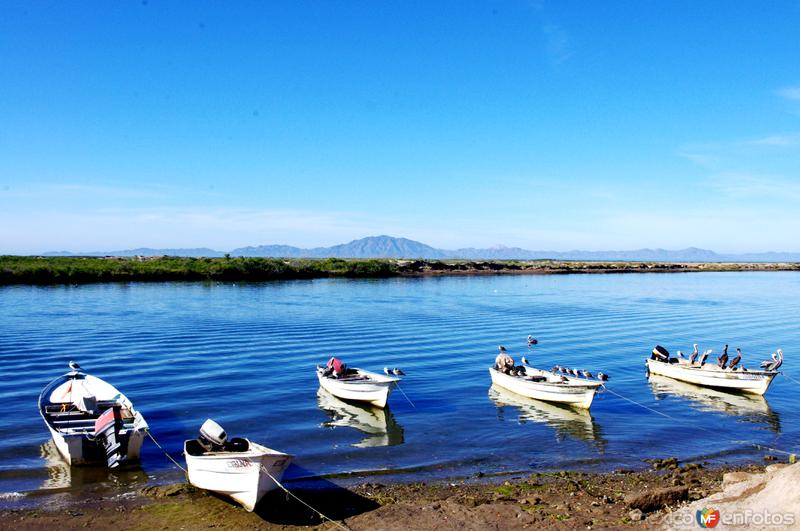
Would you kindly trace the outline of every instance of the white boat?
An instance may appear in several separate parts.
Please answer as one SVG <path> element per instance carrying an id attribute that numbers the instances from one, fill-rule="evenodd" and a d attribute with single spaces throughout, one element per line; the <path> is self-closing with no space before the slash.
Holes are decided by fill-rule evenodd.
<path id="1" fill-rule="evenodd" d="M 324 375 L 325 368 L 317 366 L 317 376 L 321 387 L 339 399 L 368 403 L 379 408 L 384 408 L 391 392 L 400 378 L 376 373 L 357 368 L 349 368 L 346 376 L 337 377 Z"/>
<path id="2" fill-rule="evenodd" d="M 223 430 L 213 421 L 205 421 L 200 438 L 185 441 L 184 450 L 189 482 L 196 487 L 212 491 L 231 498 L 243 506 L 248 512 L 252 512 L 258 503 L 266 493 L 278 488 L 278 484 L 294 456 L 271 449 L 243 438 L 234 438 L 228 441 Z M 203 446 L 203 433 L 210 425 L 220 429 L 222 437 L 220 444 Z"/>
<path id="3" fill-rule="evenodd" d="M 668 354 L 664 357 L 665 350 L 661 347 L 660 354 L 645 360 L 648 373 L 667 377 L 697 385 L 764 396 L 778 371 L 773 368 L 762 370 L 748 370 L 738 367 L 733 369 L 723 368 L 716 364 L 693 361 L 682 358 L 669 358 Z M 779 349 L 780 363 L 775 356 L 772 362 L 763 362 L 768 366 L 778 368 L 782 360 L 782 353 Z"/>
<path id="4" fill-rule="evenodd" d="M 522 396 L 539 400 L 570 405 L 574 407 L 588 409 L 591 405 L 596 392 L 603 384 L 597 381 L 564 375 L 530 367 L 525 367 L 526 374 L 516 376 L 503 373 L 492 366 L 489 371 L 493 383 Z"/>
<path id="5" fill-rule="evenodd" d="M 101 379 L 84 373 L 77 364 L 71 363 L 72 371 L 51 381 L 39 395 L 39 411 L 61 456 L 71 465 L 104 464 L 111 468 L 139 459 L 140 451 L 148 426 L 143 416 L 135 410 L 130 400 L 110 384 Z"/>
<path id="6" fill-rule="evenodd" d="M 329 421 L 323 423 L 322 426 L 330 428 L 343 427 L 353 428 L 367 436 L 361 441 L 352 445 L 361 448 L 387 446 L 402 444 L 404 440 L 403 428 L 396 423 L 389 408 L 378 408 L 368 404 L 361 404 L 346 402 L 337 398 L 321 387 L 317 394 L 319 407 L 328 413 L 331 417 Z"/>

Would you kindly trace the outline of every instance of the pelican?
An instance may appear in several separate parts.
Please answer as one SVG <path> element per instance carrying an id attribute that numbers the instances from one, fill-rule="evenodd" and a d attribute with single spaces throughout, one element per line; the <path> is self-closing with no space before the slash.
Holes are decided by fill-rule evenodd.
<path id="1" fill-rule="evenodd" d="M 678 350 L 677 353 L 678 357 L 685 360 L 686 358 L 682 351 L 680 350 Z"/>
<path id="2" fill-rule="evenodd" d="M 602 372 L 598 372 L 597 377 L 598 380 L 605 382 L 609 380 L 609 376 Z"/>
<path id="3" fill-rule="evenodd" d="M 586 370 L 582 370 L 581 373 L 582 376 L 586 378 L 591 379 L 593 376 L 594 375 L 590 372 Z"/>
<path id="4" fill-rule="evenodd" d="M 573 368 L 574 369 L 570 369 L 570 374 L 574 376 L 578 376 L 579 374 L 578 370 Z"/>
<path id="5" fill-rule="evenodd" d="M 538 344 L 538 340 L 531 335 L 528 335 L 527 338 L 527 342 L 529 346 L 535 345 Z"/>
<path id="6" fill-rule="evenodd" d="M 524 365 L 528 365 L 529 363 L 526 357 L 522 355 L 521 360 Z"/>
<path id="7" fill-rule="evenodd" d="M 70 361 L 68 365 L 72 370 L 77 371 L 81 370 L 81 369 L 80 365 L 76 362 L 74 361 Z"/>
<path id="8" fill-rule="evenodd" d="M 742 358 L 742 354 L 741 349 L 737 347 L 736 349 L 737 355 L 730 361 L 729 366 L 728 366 L 730 370 L 733 370 L 740 362 Z"/>
<path id="9" fill-rule="evenodd" d="M 393 375 L 400 376 L 404 376 L 405 374 L 402 370 L 398 368 L 395 368 L 391 371 Z"/>
<path id="10" fill-rule="evenodd" d="M 568 373 L 569 371 L 569 369 L 565 367 L 561 367 L 559 366 L 558 368 L 561 373 L 564 374 Z"/>
<path id="11" fill-rule="evenodd" d="M 712 352 L 712 350 L 708 348 L 703 354 L 700 359 L 700 366 L 703 367 L 708 357 Z"/>
<path id="12" fill-rule="evenodd" d="M 388 375 L 392 375 L 394 373 L 388 367 L 384 367 L 383 370 L 384 374 Z"/>
<path id="13" fill-rule="evenodd" d="M 725 369 L 727 362 L 729 357 L 727 352 L 728 348 L 728 347 L 727 343 L 724 347 L 722 355 L 718 358 L 718 364 L 720 368 Z"/>
<path id="14" fill-rule="evenodd" d="M 772 354 L 772 361 L 767 360 L 762 362 L 760 365 L 763 369 L 770 371 L 776 370 L 782 365 L 783 359 L 783 353 L 781 349 L 777 349 L 777 352 Z"/>
<path id="15" fill-rule="evenodd" d="M 557 365 L 553 367 L 552 366 L 551 371 L 552 373 L 556 373 L 560 372 L 561 367 Z"/>
<path id="16" fill-rule="evenodd" d="M 498 348 L 500 352 L 506 352 L 506 348 L 502 345 L 501 344 Z"/>
<path id="17" fill-rule="evenodd" d="M 693 344 L 693 351 L 691 355 L 689 360 L 690 364 L 694 364 L 699 354 L 698 345 L 697 343 Z"/>

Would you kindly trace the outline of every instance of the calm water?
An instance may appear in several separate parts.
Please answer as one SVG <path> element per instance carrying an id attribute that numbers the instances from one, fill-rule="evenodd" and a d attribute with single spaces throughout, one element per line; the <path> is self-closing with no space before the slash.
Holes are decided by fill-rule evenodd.
<path id="1" fill-rule="evenodd" d="M 764 399 L 737 397 L 670 382 L 646 380 L 643 361 L 655 343 L 689 352 L 693 340 L 719 353 L 724 342 L 744 348 L 746 366 L 754 367 L 778 346 L 787 354 L 783 370 L 800 378 L 800 273 L 703 273 L 667 274 L 480 277 L 362 281 L 324 280 L 255 284 L 111 284 L 70 287 L 0 287 L 0 405 L 0 505 L 34 499 L 42 492 L 61 492 L 61 498 L 94 491 L 125 491 L 149 481 L 175 481 L 182 477 L 149 440 L 144 445 L 141 469 L 119 474 L 90 469 L 69 469 L 55 456 L 36 406 L 38 393 L 51 378 L 66 372 L 69 359 L 120 388 L 143 413 L 160 443 L 178 458 L 184 438 L 192 437 L 206 417 L 214 418 L 233 435 L 242 435 L 298 456 L 286 478 L 296 481 L 319 476 L 390 474 L 390 479 L 468 477 L 480 472 L 531 471 L 564 467 L 579 468 L 640 467 L 651 456 L 718 461 L 761 459 L 749 441 L 789 451 L 799 450 L 798 386 L 779 376 Z M 673 417 L 669 419 L 608 392 L 597 397 L 589 415 L 528 400 L 491 388 L 487 368 L 493 361 L 498 343 L 547 367 L 557 363 L 610 373 L 610 390 Z M 396 390 L 385 413 L 356 407 L 319 393 L 313 367 L 335 354 L 352 365 L 379 370 L 385 365 L 402 367 L 408 375 L 401 386 L 415 407 Z M 541 344 L 529 353 L 523 341 L 530 332 Z"/>

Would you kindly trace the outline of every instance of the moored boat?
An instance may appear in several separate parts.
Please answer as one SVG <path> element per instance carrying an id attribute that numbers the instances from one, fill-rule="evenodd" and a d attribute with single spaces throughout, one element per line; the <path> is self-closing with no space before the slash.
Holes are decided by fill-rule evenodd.
<path id="1" fill-rule="evenodd" d="M 375 373 L 358 368 L 348 368 L 341 364 L 338 360 L 332 359 L 326 367 L 317 366 L 316 370 L 320 386 L 339 399 L 368 403 L 379 408 L 385 408 L 389 395 L 401 378 L 393 376 Z M 341 370 L 334 370 L 334 361 L 341 365 Z"/>
<path id="2" fill-rule="evenodd" d="M 727 363 L 727 354 L 720 358 L 717 364 L 705 362 L 711 351 L 707 351 L 698 361 L 695 354 L 689 359 L 681 357 L 675 358 L 670 357 L 668 351 L 661 346 L 657 346 L 649 359 L 645 360 L 648 373 L 667 377 L 701 386 L 759 395 L 764 395 L 777 374 L 784 356 L 779 348 L 771 360 L 763 362 L 760 370 L 749 370 L 738 364 L 731 368 Z"/>
<path id="3" fill-rule="evenodd" d="M 231 498 L 243 506 L 248 512 L 252 512 L 258 503 L 266 493 L 277 488 L 284 473 L 294 456 L 271 449 L 243 438 L 232 438 L 228 440 L 225 431 L 215 422 L 209 419 L 202 425 L 198 439 L 185 440 L 184 451 L 189 482 L 194 486 L 222 494 Z"/>
<path id="4" fill-rule="evenodd" d="M 361 448 L 398 445 L 404 443 L 404 430 L 395 420 L 389 408 L 377 408 L 370 404 L 347 402 L 337 398 L 321 387 L 317 394 L 319 407 L 329 415 L 330 419 L 322 424 L 323 427 L 331 428 L 342 427 L 353 428 L 366 436 L 363 440 L 352 445 Z"/>
<path id="5" fill-rule="evenodd" d="M 524 374 L 507 374 L 492 366 L 489 370 L 493 384 L 497 385 L 522 396 L 539 400 L 570 405 L 574 407 L 588 409 L 591 405 L 598 389 L 602 386 L 602 382 L 560 374 L 531 367 L 525 367 Z"/>
<path id="6" fill-rule="evenodd" d="M 144 418 L 133 406 L 130 400 L 112 385 L 97 377 L 85 374 L 77 363 L 69 362 L 72 371 L 51 381 L 39 395 L 39 412 L 50 432 L 55 446 L 69 465 L 102 464 L 114 469 L 125 463 L 137 461 L 148 426 Z"/>

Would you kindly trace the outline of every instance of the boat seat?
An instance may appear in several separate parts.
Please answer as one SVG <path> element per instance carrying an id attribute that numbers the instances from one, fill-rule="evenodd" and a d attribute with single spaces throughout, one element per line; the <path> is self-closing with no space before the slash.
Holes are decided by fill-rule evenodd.
<path id="1" fill-rule="evenodd" d="M 245 452 L 249 450 L 250 446 L 249 442 L 246 439 L 235 437 L 226 442 L 222 450 L 208 452 L 200 443 L 197 439 L 190 440 L 186 444 L 186 452 L 191 456 L 214 455 L 229 452 Z"/>

